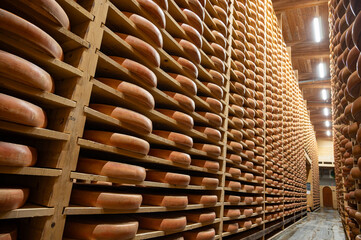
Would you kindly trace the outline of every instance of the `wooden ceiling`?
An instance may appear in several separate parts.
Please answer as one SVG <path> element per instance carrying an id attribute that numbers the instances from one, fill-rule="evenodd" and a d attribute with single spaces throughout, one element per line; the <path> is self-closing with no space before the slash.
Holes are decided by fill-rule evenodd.
<path id="1" fill-rule="evenodd" d="M 328 0 L 273 0 L 273 5 L 283 32 L 283 36 L 287 46 L 290 50 L 293 67 L 298 77 L 300 87 L 303 93 L 304 98 L 307 102 L 308 109 L 310 113 L 311 121 L 313 123 L 317 138 L 331 138 L 326 135 L 326 131 L 333 128 L 325 126 L 325 121 L 331 121 L 331 113 L 328 117 L 324 115 L 324 108 L 331 110 L 330 88 L 331 88 L 329 72 L 329 45 L 328 12 Z M 314 37 L 313 20 L 316 16 L 321 18 L 322 34 L 323 37 L 320 43 L 315 42 Z M 318 65 L 322 62 L 326 63 L 326 76 L 321 79 L 318 72 Z M 324 101 L 321 97 L 321 91 L 326 88 L 328 95 L 328 99 Z"/>

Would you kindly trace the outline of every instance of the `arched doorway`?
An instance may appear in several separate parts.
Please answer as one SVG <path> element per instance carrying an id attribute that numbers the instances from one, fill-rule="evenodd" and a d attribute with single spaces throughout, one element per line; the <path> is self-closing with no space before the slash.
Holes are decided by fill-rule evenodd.
<path id="1" fill-rule="evenodd" d="M 322 191 L 323 193 L 323 203 L 324 207 L 333 207 L 332 191 L 330 187 L 324 187 Z"/>

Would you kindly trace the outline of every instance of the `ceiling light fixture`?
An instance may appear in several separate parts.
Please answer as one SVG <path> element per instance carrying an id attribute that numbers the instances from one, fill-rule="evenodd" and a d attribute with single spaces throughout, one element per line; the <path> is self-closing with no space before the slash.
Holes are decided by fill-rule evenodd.
<path id="1" fill-rule="evenodd" d="M 324 107 L 323 112 L 325 116 L 329 116 L 330 113 L 329 108 L 325 108 Z"/>
<path id="2" fill-rule="evenodd" d="M 319 76 L 320 78 L 324 78 L 326 75 L 326 67 L 325 63 L 321 62 L 321 64 L 320 62 L 318 66 Z"/>
<path id="3" fill-rule="evenodd" d="M 321 18 L 319 17 L 315 17 L 313 20 L 313 26 L 315 41 L 316 42 L 318 43 L 319 42 L 322 40 L 322 35 Z"/>
<path id="4" fill-rule="evenodd" d="M 327 130 L 326 133 L 327 136 L 331 136 L 331 131 L 329 130 Z"/>
<path id="5" fill-rule="evenodd" d="M 330 121 L 325 121 L 325 125 L 326 127 L 330 127 L 331 125 Z"/>
<path id="6" fill-rule="evenodd" d="M 321 96 L 322 100 L 326 101 L 327 99 L 328 101 L 328 91 L 326 89 L 322 89 L 321 92 Z"/>

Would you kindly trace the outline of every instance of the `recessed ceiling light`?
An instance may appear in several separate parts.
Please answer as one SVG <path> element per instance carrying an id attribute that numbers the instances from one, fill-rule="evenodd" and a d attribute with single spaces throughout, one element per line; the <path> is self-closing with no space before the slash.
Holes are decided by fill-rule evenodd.
<path id="1" fill-rule="evenodd" d="M 329 108 L 325 108 L 324 107 L 323 112 L 325 116 L 329 116 L 330 113 Z"/>
<path id="2" fill-rule="evenodd" d="M 321 92 L 321 96 L 322 100 L 326 101 L 328 98 L 328 91 L 326 89 L 322 89 Z"/>
<path id="3" fill-rule="evenodd" d="M 327 136 L 331 136 L 331 131 L 329 130 L 327 130 L 326 133 Z"/>
<path id="4" fill-rule="evenodd" d="M 319 62 L 318 68 L 319 76 L 320 78 L 324 78 L 326 75 L 326 67 L 325 63 L 321 62 L 320 64 Z"/>
<path id="5" fill-rule="evenodd" d="M 331 125 L 330 121 L 325 121 L 325 125 L 326 127 L 330 127 Z"/>
<path id="6" fill-rule="evenodd" d="M 322 39 L 322 33 L 321 18 L 319 17 L 315 17 L 313 20 L 313 26 L 315 42 L 320 42 Z"/>

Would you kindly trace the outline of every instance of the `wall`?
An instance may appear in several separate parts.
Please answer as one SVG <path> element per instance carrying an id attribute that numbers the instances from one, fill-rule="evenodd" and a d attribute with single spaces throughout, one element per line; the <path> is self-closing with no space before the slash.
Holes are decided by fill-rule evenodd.
<path id="1" fill-rule="evenodd" d="M 319 158 L 319 163 L 330 162 L 334 165 L 334 158 L 333 141 L 331 140 L 321 139 L 317 139 L 318 150 Z"/>
<path id="2" fill-rule="evenodd" d="M 331 188 L 332 192 L 333 204 L 333 208 L 336 209 L 337 209 L 337 204 L 336 191 L 336 187 L 334 186 L 327 186 Z M 322 185 L 320 187 L 320 193 L 321 207 L 323 207 L 323 192 L 322 192 L 324 187 L 327 187 Z"/>

